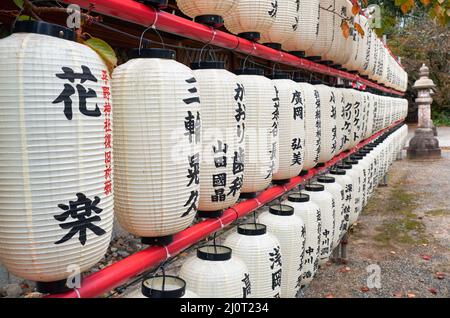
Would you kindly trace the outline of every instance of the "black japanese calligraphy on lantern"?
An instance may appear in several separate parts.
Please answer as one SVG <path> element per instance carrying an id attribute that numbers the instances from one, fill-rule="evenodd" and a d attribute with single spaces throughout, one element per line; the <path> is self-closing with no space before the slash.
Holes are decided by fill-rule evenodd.
<path id="1" fill-rule="evenodd" d="M 199 153 L 197 153 L 192 156 L 189 156 L 189 163 L 190 169 L 188 169 L 188 173 L 187 178 L 189 179 L 189 183 L 187 185 L 188 188 L 192 183 L 199 184 Z"/>
<path id="2" fill-rule="evenodd" d="M 228 145 L 220 140 L 218 140 L 217 143 L 217 147 L 213 145 L 214 160 L 215 166 L 216 168 L 225 167 L 227 166 L 227 156 L 226 156 L 228 149 Z"/>
<path id="3" fill-rule="evenodd" d="M 270 16 L 270 17 L 275 18 L 277 14 L 278 8 L 278 0 L 272 0 L 271 5 L 271 10 L 268 11 L 268 12 Z"/>
<path id="4" fill-rule="evenodd" d="M 243 288 L 243 298 L 247 298 L 247 296 L 251 294 L 251 284 L 250 280 L 249 275 L 250 274 L 246 273 L 245 272 L 244 277 L 241 281 L 242 281 L 244 285 Z"/>
<path id="5" fill-rule="evenodd" d="M 236 85 L 234 98 L 236 102 L 235 117 L 237 124 L 237 132 L 238 142 L 239 144 L 243 142 L 245 135 L 245 127 L 246 111 L 246 107 L 244 103 L 245 90 L 243 85 L 239 83 L 236 84 Z"/>
<path id="6" fill-rule="evenodd" d="M 225 173 L 220 173 L 218 174 L 213 174 L 213 187 L 225 187 L 226 185 L 227 174 Z"/>
<path id="7" fill-rule="evenodd" d="M 239 147 L 237 152 L 236 150 L 234 153 L 233 160 L 233 174 L 235 175 L 244 171 L 244 154 L 245 156 L 244 149 L 241 147 Z"/>
<path id="8" fill-rule="evenodd" d="M 226 199 L 225 191 L 222 187 L 222 189 L 215 189 L 215 194 L 211 196 L 211 201 L 214 202 L 224 202 Z"/>
<path id="9" fill-rule="evenodd" d="M 279 92 L 276 86 L 274 86 L 275 92 L 275 96 L 272 100 L 274 101 L 274 110 L 272 113 L 272 122 L 273 120 L 272 127 L 272 133 L 273 137 L 276 137 L 278 135 L 278 131 L 279 111 L 279 107 L 280 105 L 279 100 L 280 102 L 279 96 Z"/>
<path id="10" fill-rule="evenodd" d="M 354 109 L 355 115 L 353 120 L 353 124 L 359 131 L 360 127 L 360 107 L 361 103 L 357 101 L 354 105 Z M 357 133 L 358 132 L 354 132 L 353 140 L 355 141 L 358 140 L 359 136 Z"/>
<path id="11" fill-rule="evenodd" d="M 58 204 L 59 208 L 65 212 L 61 214 L 53 216 L 58 222 L 64 222 L 69 218 L 76 220 L 58 225 L 65 230 L 70 229 L 70 231 L 54 244 L 61 244 L 66 242 L 78 233 L 79 233 L 78 241 L 84 246 L 87 240 L 87 229 L 88 229 L 98 236 L 106 234 L 106 233 L 102 228 L 92 223 L 101 221 L 99 214 L 104 210 L 97 206 L 100 202 L 100 197 L 95 196 L 93 201 L 85 196 L 83 193 L 76 193 L 77 199 L 76 201 L 69 201 L 69 205 L 63 204 Z"/>
<path id="12" fill-rule="evenodd" d="M 55 76 L 61 79 L 71 82 L 64 84 L 64 88 L 60 95 L 52 102 L 53 104 L 64 103 L 64 109 L 63 113 L 68 120 L 72 120 L 73 116 L 72 103 L 72 97 L 75 93 L 75 87 L 78 94 L 79 110 L 83 115 L 91 117 L 100 117 L 101 113 L 100 109 L 96 103 L 95 108 L 91 110 L 87 108 L 87 100 L 90 98 L 97 98 L 97 93 L 93 89 L 89 88 L 86 89 L 83 85 L 86 81 L 97 82 L 97 78 L 92 73 L 88 66 L 81 65 L 82 73 L 75 73 L 73 69 L 68 67 L 62 67 L 63 73 L 55 74 Z M 76 84 L 74 88 L 75 80 L 80 80 L 80 84 Z"/>
<path id="13" fill-rule="evenodd" d="M 191 190 L 190 196 L 186 203 L 185 202 L 184 207 L 188 207 L 188 209 L 183 214 L 181 217 L 185 217 L 189 215 L 192 211 L 196 212 L 197 210 L 197 203 L 199 195 L 199 193 L 197 190 L 193 190 L 192 192 Z"/>
<path id="14" fill-rule="evenodd" d="M 277 267 L 281 267 L 282 265 L 282 263 L 280 251 L 280 246 L 278 246 L 273 249 L 273 252 L 269 253 L 269 259 L 271 263 L 271 265 L 270 267 L 272 270 Z"/>
<path id="15" fill-rule="evenodd" d="M 321 150 L 321 138 L 322 134 L 321 129 L 321 114 L 320 101 L 320 97 L 319 93 L 316 89 L 314 92 L 315 100 L 315 117 L 316 137 L 316 148 L 315 157 L 314 161 L 318 162 Z"/>
<path id="16" fill-rule="evenodd" d="M 278 287 L 281 287 L 281 280 L 282 274 L 282 270 L 281 268 L 276 271 L 272 273 L 272 290 L 274 290 Z"/>
<path id="17" fill-rule="evenodd" d="M 300 119 L 303 120 L 304 114 L 304 103 L 303 99 L 301 95 L 301 92 L 296 90 L 296 91 L 293 92 L 293 94 L 291 102 L 294 106 L 293 109 L 293 116 L 294 120 Z"/>
<path id="18" fill-rule="evenodd" d="M 272 144 L 272 148 L 270 152 L 270 164 L 269 168 L 267 172 L 268 173 L 265 179 L 267 179 L 271 177 L 275 168 L 277 153 L 277 142 L 273 142 Z"/>
<path id="19" fill-rule="evenodd" d="M 302 141 L 300 137 L 298 138 L 294 138 L 292 139 L 291 148 L 293 151 L 293 155 L 292 162 L 291 166 L 298 165 L 302 166 L 302 161 L 301 151 L 299 151 L 303 148 L 302 145 Z"/>
<path id="20" fill-rule="evenodd" d="M 191 111 L 188 111 L 185 120 L 184 124 L 185 128 L 186 131 L 184 135 L 189 137 L 189 141 L 190 143 L 194 143 L 192 142 L 199 143 L 200 141 L 200 130 L 201 126 L 200 113 L 201 112 L 197 111 L 195 117 Z"/>
<path id="21" fill-rule="evenodd" d="M 232 182 L 229 189 L 230 190 L 228 194 L 227 195 L 237 196 L 235 195 L 239 192 L 243 185 L 243 177 L 242 175 L 240 176 L 235 178 Z"/>

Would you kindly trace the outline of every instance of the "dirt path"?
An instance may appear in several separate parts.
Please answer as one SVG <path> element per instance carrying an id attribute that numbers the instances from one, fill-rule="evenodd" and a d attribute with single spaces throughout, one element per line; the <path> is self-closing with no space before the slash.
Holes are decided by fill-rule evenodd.
<path id="1" fill-rule="evenodd" d="M 304 297 L 450 297 L 450 151 L 444 151 L 442 160 L 435 161 L 414 161 L 404 160 L 395 162 L 389 174 L 388 187 L 379 187 L 351 233 L 348 248 L 348 264 L 330 264 L 321 269 L 309 287 L 304 293 Z M 367 288 L 374 280 L 367 281 L 368 277 L 375 278 L 373 270 L 379 265 L 381 288 Z"/>

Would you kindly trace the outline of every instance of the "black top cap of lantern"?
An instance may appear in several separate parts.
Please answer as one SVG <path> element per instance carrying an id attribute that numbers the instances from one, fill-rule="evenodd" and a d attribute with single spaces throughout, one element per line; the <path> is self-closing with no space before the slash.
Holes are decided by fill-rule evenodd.
<path id="1" fill-rule="evenodd" d="M 142 282 L 141 289 L 142 294 L 148 298 L 180 298 L 184 296 L 186 288 L 186 282 L 182 279 L 178 277 L 166 275 L 164 276 L 158 275 L 151 278 L 147 279 Z"/>
<path id="2" fill-rule="evenodd" d="M 319 85 L 324 83 L 320 80 L 312 80 L 311 83 L 313 85 Z"/>
<path id="3" fill-rule="evenodd" d="M 157 48 L 144 48 L 140 49 L 135 49 L 131 50 L 130 54 L 130 58 L 151 58 L 170 59 L 175 59 L 176 57 L 176 53 L 174 50 Z"/>
<path id="4" fill-rule="evenodd" d="M 225 62 L 221 61 L 201 61 L 197 62 L 191 63 L 191 68 L 192 70 L 205 69 L 225 69 Z"/>
<path id="5" fill-rule="evenodd" d="M 288 196 L 288 201 L 293 202 L 308 202 L 310 201 L 310 197 L 308 194 L 302 193 L 293 193 Z"/>
<path id="6" fill-rule="evenodd" d="M 215 245 L 206 245 L 199 247 L 197 250 L 197 257 L 203 260 L 212 261 L 223 261 L 230 260 L 232 255 L 232 251 L 231 248 L 225 246 Z"/>
<path id="7" fill-rule="evenodd" d="M 288 205 L 274 205 L 270 207 L 269 212 L 272 214 L 282 216 L 290 216 L 294 214 L 294 208 Z"/>
<path id="8" fill-rule="evenodd" d="M 244 69 L 240 68 L 242 69 L 237 69 L 235 72 L 236 75 L 257 75 L 264 76 L 264 70 L 260 68 L 246 68 Z"/>
<path id="9" fill-rule="evenodd" d="M 24 21 L 18 21 L 13 25 L 12 33 L 17 33 L 21 32 L 28 33 L 33 33 L 51 36 L 63 39 L 72 41 L 76 41 L 76 33 L 72 30 L 68 28 L 62 26 L 41 21 L 35 21 L 28 20 Z"/>
<path id="10" fill-rule="evenodd" d="M 325 190 L 323 189 L 325 189 L 323 185 L 314 183 L 315 184 L 309 184 L 305 186 L 305 190 L 312 192 L 320 192 Z"/>
<path id="11" fill-rule="evenodd" d="M 337 168 L 339 169 L 336 169 L 330 170 L 330 174 L 335 175 L 346 175 L 346 171 L 342 169 Z"/>
<path id="12" fill-rule="evenodd" d="M 363 159 L 363 156 L 362 155 L 354 154 L 355 155 L 351 155 L 350 158 L 351 160 L 358 161 Z"/>
<path id="13" fill-rule="evenodd" d="M 257 223 L 258 224 L 251 223 L 247 223 L 249 224 L 242 224 L 237 227 L 237 230 L 238 234 L 249 236 L 255 236 L 262 235 L 266 234 L 267 230 L 266 225 Z"/>
<path id="14" fill-rule="evenodd" d="M 168 0 L 137 0 L 137 1 L 142 3 L 146 5 L 150 5 L 159 9 L 164 9 L 168 7 Z"/>
<path id="15" fill-rule="evenodd" d="M 335 178 L 330 176 L 322 176 L 318 178 L 317 181 L 321 183 L 335 183 Z"/>
<path id="16" fill-rule="evenodd" d="M 352 169 L 352 166 L 350 164 L 345 163 L 337 165 L 337 168 L 340 169 L 348 170 Z"/>
<path id="17" fill-rule="evenodd" d="M 358 161 L 356 160 L 351 159 L 347 159 L 346 161 L 345 159 L 345 164 L 354 165 L 358 164 Z"/>
<path id="18" fill-rule="evenodd" d="M 289 73 L 285 72 L 276 72 L 269 77 L 272 79 L 291 79 L 291 75 Z"/>
<path id="19" fill-rule="evenodd" d="M 358 152 L 362 155 L 366 155 L 370 153 L 372 149 L 368 148 L 364 148 L 362 149 Z"/>

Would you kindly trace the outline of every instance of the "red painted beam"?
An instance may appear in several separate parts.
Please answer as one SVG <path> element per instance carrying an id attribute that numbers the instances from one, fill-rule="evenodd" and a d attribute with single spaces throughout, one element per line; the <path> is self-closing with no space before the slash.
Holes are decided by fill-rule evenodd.
<path id="1" fill-rule="evenodd" d="M 173 242 L 165 247 L 149 247 L 84 278 L 81 287 L 62 294 L 52 295 L 46 296 L 49 298 L 90 298 L 99 296 L 117 287 L 136 276 L 156 266 L 171 257 L 190 247 L 204 238 L 212 234 L 242 217 L 254 211 L 272 201 L 280 197 L 304 182 L 325 171 L 329 168 L 358 150 L 387 131 L 389 129 L 401 123 L 400 120 L 391 126 L 375 134 L 362 142 L 350 151 L 341 153 L 328 162 L 322 167 L 309 170 L 307 175 L 292 178 L 289 183 L 281 186 L 274 186 L 262 192 L 254 199 L 245 200 L 226 210 L 220 218 L 206 220 L 196 224 L 180 232 L 174 236 Z"/>
<path id="2" fill-rule="evenodd" d="M 83 8 L 89 8 L 98 13 L 141 25 L 146 27 L 154 25 L 156 29 L 204 43 L 208 43 L 219 47 L 236 51 L 243 54 L 247 54 L 267 60 L 326 75 L 343 78 L 352 81 L 360 82 L 368 86 L 384 92 L 403 96 L 403 93 L 383 86 L 355 75 L 288 54 L 238 37 L 229 33 L 223 32 L 175 15 L 149 7 L 132 0 L 62 0 L 62 2 L 76 4 Z"/>

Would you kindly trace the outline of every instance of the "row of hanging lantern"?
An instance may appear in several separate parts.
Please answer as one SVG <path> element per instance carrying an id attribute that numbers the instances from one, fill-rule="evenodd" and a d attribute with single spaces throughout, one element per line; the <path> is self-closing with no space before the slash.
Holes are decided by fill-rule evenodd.
<path id="1" fill-rule="evenodd" d="M 327 262 L 333 250 L 338 247 L 341 239 L 356 220 L 377 186 L 404 145 L 407 135 L 407 126 L 403 125 L 378 138 L 347 159 L 332 167 L 328 174 L 320 176 L 314 181 L 307 184 L 303 190 L 291 192 L 285 201 L 274 205 L 264 212 L 252 223 L 238 225 L 237 230 L 228 235 L 222 245 L 208 245 L 198 248 L 195 255 L 190 256 L 183 264 L 180 270 L 178 279 L 191 290 L 191 297 L 250 298 L 293 298 L 312 281 L 320 266 Z M 155 279 L 143 281 L 142 293 L 148 297 L 147 285 Z M 161 289 L 160 276 L 155 285 L 159 286 L 158 297 Z"/>
<path id="2" fill-rule="evenodd" d="M 230 32 L 253 41 L 258 41 L 271 47 L 284 50 L 293 54 L 349 71 L 356 72 L 384 85 L 400 91 L 406 91 L 408 79 L 406 73 L 388 50 L 372 28 L 370 19 L 361 13 L 354 14 L 352 0 L 220 0 L 177 0 L 178 6 L 183 13 L 199 22 L 217 27 L 223 23 Z"/>
<path id="3" fill-rule="evenodd" d="M 0 260 L 14 275 L 40 282 L 39 290 L 56 292 L 62 289 L 73 265 L 81 272 L 90 268 L 102 258 L 109 244 L 113 220 L 113 201 L 118 222 L 129 232 L 141 237 L 146 244 L 165 244 L 171 241 L 172 235 L 190 226 L 198 212 L 201 217 L 217 217 L 225 209 L 235 204 L 241 195 L 250 197 L 267 188 L 271 182 L 281 183 L 357 144 L 360 140 L 406 116 L 407 104 L 400 99 L 360 92 L 356 90 L 295 82 L 283 73 L 275 73 L 272 80 L 264 76 L 262 70 L 249 68 L 238 70 L 236 75 L 226 70 L 222 62 L 198 62 L 189 67 L 175 61 L 175 51 L 161 49 L 136 49 L 128 62 L 116 68 L 111 79 L 105 65 L 95 52 L 75 42 L 75 34 L 66 28 L 42 22 L 25 21 L 16 23 L 13 35 L 0 40 L 0 105 L 4 123 L 0 131 L 1 174 L 0 229 Z M 323 223 L 331 233 L 336 231 L 328 218 Z M 113 157 L 113 108 L 114 112 L 114 162 Z M 311 197 L 318 192 L 311 188 Z"/>

